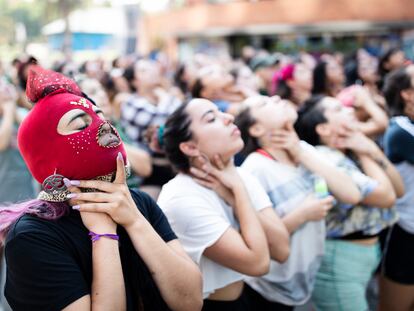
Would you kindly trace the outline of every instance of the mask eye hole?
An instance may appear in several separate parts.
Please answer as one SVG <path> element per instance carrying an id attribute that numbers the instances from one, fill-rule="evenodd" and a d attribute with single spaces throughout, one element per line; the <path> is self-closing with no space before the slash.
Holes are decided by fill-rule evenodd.
<path id="1" fill-rule="evenodd" d="M 81 131 L 85 129 L 92 124 L 92 117 L 84 111 L 80 109 L 74 109 L 67 112 L 63 115 L 59 121 L 57 128 L 58 133 L 62 135 L 70 135 Z"/>

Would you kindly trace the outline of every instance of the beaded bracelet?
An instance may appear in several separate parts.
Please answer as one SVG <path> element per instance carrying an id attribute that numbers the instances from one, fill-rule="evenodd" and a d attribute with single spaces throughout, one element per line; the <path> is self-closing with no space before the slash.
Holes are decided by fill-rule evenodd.
<path id="1" fill-rule="evenodd" d="M 98 234 L 91 231 L 89 233 L 90 238 L 91 237 L 91 242 L 96 242 L 98 240 L 102 237 L 106 237 L 115 240 L 119 240 L 119 236 L 116 234 Z"/>

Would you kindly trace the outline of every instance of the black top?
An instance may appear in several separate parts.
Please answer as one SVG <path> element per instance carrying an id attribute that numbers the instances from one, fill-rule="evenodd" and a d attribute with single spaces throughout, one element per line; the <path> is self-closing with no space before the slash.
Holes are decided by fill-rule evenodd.
<path id="1" fill-rule="evenodd" d="M 41 219 L 34 216 L 26 215 L 20 218 L 11 228 L 6 240 L 5 251 L 7 266 L 7 277 L 5 289 L 5 294 L 8 301 L 13 310 L 61 310 L 83 296 L 91 293 L 92 275 L 92 244 L 86 228 L 83 224 L 79 212 L 71 210 L 68 215 L 54 221 Z M 127 310 L 169 310 L 162 298 L 145 264 L 135 250 L 132 243 L 124 229 L 118 225 L 119 245 L 127 298 Z M 164 214 L 154 201 L 147 194 L 140 192 L 136 193 L 131 191 L 132 196 L 139 210 L 165 242 L 177 239 Z"/>

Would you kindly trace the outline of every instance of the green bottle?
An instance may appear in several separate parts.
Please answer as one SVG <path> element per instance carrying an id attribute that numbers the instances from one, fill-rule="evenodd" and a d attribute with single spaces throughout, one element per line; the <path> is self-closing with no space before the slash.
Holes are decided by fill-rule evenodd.
<path id="1" fill-rule="evenodd" d="M 324 198 L 328 196 L 329 194 L 329 192 L 328 187 L 326 181 L 322 178 L 318 177 L 315 179 L 314 186 L 314 191 L 317 197 L 320 198 Z"/>

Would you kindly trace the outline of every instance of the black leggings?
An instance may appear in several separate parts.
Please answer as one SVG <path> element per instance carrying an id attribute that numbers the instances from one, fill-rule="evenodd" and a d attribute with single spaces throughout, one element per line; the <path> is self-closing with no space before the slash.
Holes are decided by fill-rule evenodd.
<path id="1" fill-rule="evenodd" d="M 272 302 L 268 301 L 250 287 L 245 284 L 243 292 L 241 296 L 237 299 L 233 301 L 217 301 L 213 300 L 205 299 L 202 311 L 293 311 L 294 307 L 281 304 L 276 302 Z"/>
<path id="2" fill-rule="evenodd" d="M 248 304 L 249 308 L 248 310 L 257 311 L 255 310 L 266 311 L 293 311 L 294 307 L 293 306 L 289 306 L 276 302 L 272 302 L 267 300 L 263 297 L 257 292 L 249 286 L 245 285 L 244 291 L 242 297 L 246 302 Z"/>
<path id="3" fill-rule="evenodd" d="M 236 300 L 232 301 L 220 301 L 205 299 L 204 302 L 203 306 L 202 311 L 245 311 L 252 310 L 247 306 L 245 305 L 244 301 L 241 300 L 242 296 Z"/>

